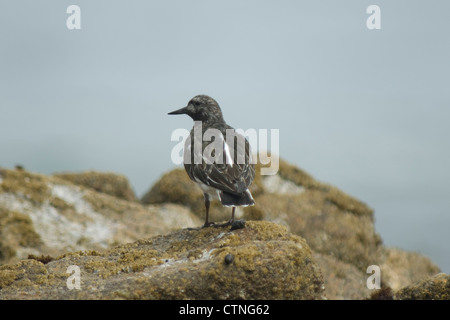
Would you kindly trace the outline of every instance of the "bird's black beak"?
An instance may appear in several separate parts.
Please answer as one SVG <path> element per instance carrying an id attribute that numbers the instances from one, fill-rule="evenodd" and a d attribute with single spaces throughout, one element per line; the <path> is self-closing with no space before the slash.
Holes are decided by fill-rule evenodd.
<path id="1" fill-rule="evenodd" d="M 187 107 L 185 107 L 178 110 L 167 113 L 170 115 L 185 114 L 187 113 Z"/>

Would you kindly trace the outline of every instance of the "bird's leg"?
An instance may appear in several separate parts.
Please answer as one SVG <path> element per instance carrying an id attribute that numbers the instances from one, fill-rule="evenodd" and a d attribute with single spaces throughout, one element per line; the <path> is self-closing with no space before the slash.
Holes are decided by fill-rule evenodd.
<path id="1" fill-rule="evenodd" d="M 227 226 L 232 225 L 234 221 L 235 211 L 235 207 L 232 207 L 232 215 L 231 219 L 227 222 L 220 224 L 215 224 L 214 227 L 223 227 Z"/>
<path id="2" fill-rule="evenodd" d="M 232 207 L 232 216 L 230 222 L 231 225 L 234 221 L 235 213 L 235 207 Z"/>
<path id="3" fill-rule="evenodd" d="M 205 201 L 206 215 L 205 222 L 203 226 L 203 227 L 207 227 L 210 226 L 214 224 L 214 222 L 209 222 L 209 212 L 210 204 L 209 195 L 205 193 L 204 194 Z"/>

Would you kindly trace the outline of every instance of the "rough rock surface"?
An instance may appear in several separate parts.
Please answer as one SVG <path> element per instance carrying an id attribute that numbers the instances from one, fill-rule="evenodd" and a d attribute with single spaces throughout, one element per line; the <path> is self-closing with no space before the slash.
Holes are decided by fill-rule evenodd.
<path id="1" fill-rule="evenodd" d="M 378 258 L 381 239 L 374 229 L 372 210 L 362 203 L 334 187 L 318 182 L 301 169 L 292 166 L 281 160 L 279 174 L 272 176 L 259 176 L 260 166 L 256 168 L 257 176 L 251 190 L 257 205 L 244 209 L 243 217 L 249 220 L 259 219 L 273 221 L 286 226 L 294 233 L 304 236 L 315 251 L 331 254 L 341 260 L 356 264 L 362 267 L 370 265 Z M 199 187 L 189 179 L 184 169 L 176 169 L 164 175 L 147 193 L 142 199 L 143 203 L 155 204 L 169 202 L 185 205 L 200 217 L 204 217 L 205 212 L 203 195 Z M 211 205 L 210 214 L 213 220 L 225 220 L 229 218 L 229 208 L 223 208 L 217 201 L 213 201 Z"/>
<path id="2" fill-rule="evenodd" d="M 394 293 L 394 299 L 401 300 L 450 300 L 450 275 L 441 273 L 432 277 L 413 284 L 403 288 Z"/>
<path id="3" fill-rule="evenodd" d="M 230 232 L 212 228 L 194 232 L 182 228 L 201 226 L 204 218 L 204 206 L 202 193 L 181 168 L 164 174 L 139 203 L 116 191 L 129 184 L 109 183 L 115 187 L 94 187 L 101 180 L 108 184 L 105 174 L 87 173 L 62 177 L 29 173 L 20 168 L 16 170 L 0 169 L 0 266 L 0 291 L 3 298 L 38 298 L 42 287 L 44 297 L 91 298 L 213 298 L 267 298 L 293 298 L 363 299 L 369 297 L 405 299 L 424 299 L 445 297 L 448 275 L 430 278 L 440 272 L 439 268 L 421 254 L 384 246 L 380 236 L 375 232 L 373 211 L 363 203 L 332 186 L 317 181 L 301 169 L 280 160 L 279 174 L 261 177 L 259 165 L 251 189 L 257 205 L 237 211 L 237 216 L 247 219 L 247 228 Z M 248 278 L 244 279 L 256 287 L 239 292 L 229 287 L 229 295 L 213 288 L 216 281 L 224 287 L 228 282 L 240 288 L 244 287 L 230 279 L 222 280 L 214 269 L 227 271 L 230 266 L 242 268 L 233 271 L 246 270 Z M 83 290 L 68 291 L 65 285 L 67 265 L 79 263 L 83 273 Z M 381 270 L 382 290 L 375 292 L 366 288 L 368 265 L 378 265 Z M 253 262 L 259 275 L 264 276 L 276 271 L 282 272 L 267 283 L 271 292 L 260 286 L 251 276 L 252 270 L 244 260 Z M 298 294 L 290 291 L 284 282 L 304 276 L 316 279 L 309 290 L 297 283 Z M 213 221 L 229 220 L 231 210 L 213 202 L 210 215 Z M 224 238 L 235 244 L 224 246 L 234 250 L 224 266 L 214 259 L 226 253 L 219 250 Z M 296 273 L 301 263 L 294 258 L 298 255 L 305 261 L 315 261 L 301 275 Z M 303 243 L 305 239 L 312 251 L 312 258 L 304 251 L 293 248 L 293 243 Z M 293 265 L 281 266 L 282 255 L 291 251 Z M 177 274 L 189 271 L 198 281 L 181 280 Z M 325 292 L 318 291 L 319 275 L 317 266 L 322 270 Z M 172 289 L 173 279 L 183 281 L 186 289 Z M 167 283 L 158 282 L 156 274 L 162 271 Z M 184 238 L 192 242 L 199 248 L 181 245 Z M 213 278 L 213 283 L 201 281 L 199 275 Z M 263 269 L 263 264 L 271 262 L 277 268 Z M 162 240 L 172 243 L 172 247 L 163 247 Z M 111 282 L 97 282 L 99 277 L 108 278 Z M 97 177 L 96 183 L 90 182 L 89 177 Z M 117 175 L 108 181 L 120 181 Z M 116 284 L 127 287 L 122 292 Z M 165 234 L 148 240 L 134 241 Z M 444 288 L 438 294 L 433 288 Z M 257 220 L 273 221 L 268 224 Z M 107 290 L 117 289 L 114 294 Z M 26 259 L 30 254 L 34 259 Z"/>
<path id="4" fill-rule="evenodd" d="M 398 290 L 403 287 L 412 283 L 419 282 L 439 273 L 440 269 L 428 258 L 418 253 L 405 251 L 398 248 L 385 248 L 382 261 L 380 265 L 380 270 L 382 270 L 382 283 L 389 286 L 393 290 Z"/>
<path id="5" fill-rule="evenodd" d="M 202 223 L 199 218 L 191 213 L 187 208 L 173 204 L 150 205 L 146 206 L 136 202 L 123 200 L 70 182 L 61 178 L 30 173 L 22 170 L 14 170 L 0 169 L 0 264 L 8 263 L 25 258 L 30 254 L 37 255 L 57 255 L 76 250 L 90 250 L 106 248 L 112 245 L 134 241 L 145 237 L 167 233 L 178 228 L 198 226 Z"/>
<path id="6" fill-rule="evenodd" d="M 286 226 L 290 232 L 304 237 L 315 254 L 319 265 L 323 269 L 326 286 L 326 294 L 329 299 L 362 299 L 371 293 L 366 287 L 367 269 L 370 265 L 378 265 L 381 269 L 381 282 L 395 290 L 438 273 L 440 269 L 427 258 L 419 254 L 398 249 L 385 247 L 380 236 L 375 231 L 373 210 L 361 201 L 330 185 L 318 181 L 301 169 L 280 159 L 278 174 L 269 176 L 260 176 L 260 165 L 256 165 L 256 176 L 251 190 L 257 205 L 243 209 L 241 216 L 248 220 L 267 220 Z M 158 203 L 171 202 L 187 206 L 200 217 L 204 217 L 204 208 L 202 192 L 188 177 L 183 169 L 176 169 L 165 174 L 147 193 L 141 201 L 145 203 Z M 226 220 L 229 216 L 217 202 L 212 202 L 210 213 L 213 220 Z"/>
<path id="7" fill-rule="evenodd" d="M 366 281 L 368 276 L 365 272 L 353 265 L 339 260 L 329 255 L 318 253 L 312 253 L 315 260 L 320 267 L 324 276 L 325 291 L 328 299 L 337 300 L 346 300 L 350 299 L 355 300 L 361 299 L 371 294 L 373 290 L 369 290 L 366 285 Z"/>
<path id="8" fill-rule="evenodd" d="M 286 228 L 269 222 L 255 222 L 247 222 L 246 228 L 231 231 L 227 228 L 206 228 L 198 230 L 181 229 L 168 235 L 155 237 L 101 251 L 84 251 L 65 254 L 45 264 L 36 260 L 23 260 L 17 263 L 0 267 L 0 299 L 255 299 L 323 299 L 323 282 L 321 273 L 305 240 L 298 236 L 288 233 Z M 66 269 L 73 264 L 80 268 L 80 289 L 68 289 L 67 282 L 70 275 Z"/>
<path id="9" fill-rule="evenodd" d="M 123 199 L 129 201 L 138 201 L 128 180 L 125 176 L 112 173 L 104 173 L 92 171 L 87 172 L 77 173 L 60 173 L 53 175 L 55 176 L 70 181 L 75 184 L 90 188 L 96 191 L 108 194 L 120 199 Z"/>

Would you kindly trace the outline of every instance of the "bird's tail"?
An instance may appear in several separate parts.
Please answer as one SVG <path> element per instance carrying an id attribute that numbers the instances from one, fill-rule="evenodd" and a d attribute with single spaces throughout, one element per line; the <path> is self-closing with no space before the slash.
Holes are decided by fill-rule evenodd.
<path id="1" fill-rule="evenodd" d="M 220 193 L 220 197 L 222 205 L 226 207 L 247 206 L 254 205 L 255 203 L 253 198 L 249 190 L 247 189 L 246 191 L 241 194 L 238 195 L 230 193 L 223 191 Z"/>

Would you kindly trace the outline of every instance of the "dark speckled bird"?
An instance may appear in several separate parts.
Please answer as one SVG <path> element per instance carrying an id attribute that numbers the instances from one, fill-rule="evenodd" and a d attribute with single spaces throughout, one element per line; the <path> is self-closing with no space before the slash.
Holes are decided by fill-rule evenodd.
<path id="1" fill-rule="evenodd" d="M 204 194 L 206 212 L 205 227 L 215 224 L 209 221 L 209 214 L 210 200 L 219 199 L 224 207 L 232 207 L 232 215 L 230 221 L 219 226 L 234 224 L 235 206 L 247 206 L 256 204 L 248 188 L 254 179 L 255 171 L 249 142 L 224 121 L 221 109 L 214 99 L 206 95 L 198 95 L 191 99 L 186 107 L 169 113 L 169 115 L 186 114 L 194 120 L 194 126 L 185 144 L 184 157 L 184 167 L 190 179 L 199 184 Z"/>

